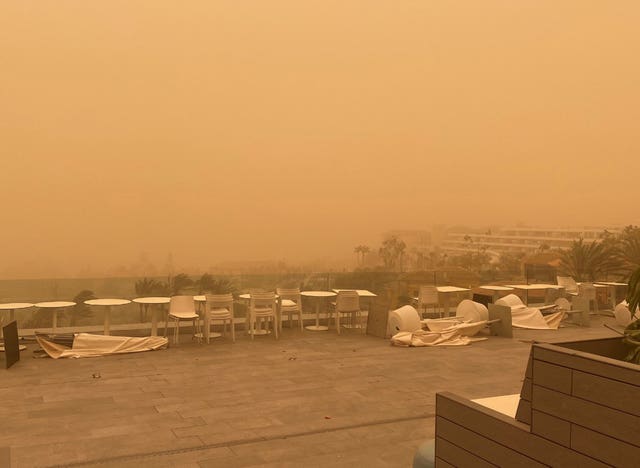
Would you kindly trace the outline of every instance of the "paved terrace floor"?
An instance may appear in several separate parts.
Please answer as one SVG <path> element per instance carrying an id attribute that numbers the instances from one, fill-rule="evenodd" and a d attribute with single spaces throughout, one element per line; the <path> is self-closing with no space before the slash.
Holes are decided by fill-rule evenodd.
<path id="1" fill-rule="evenodd" d="M 161 351 L 76 360 L 32 359 L 33 343 L 13 368 L 0 371 L 0 453 L 9 447 L 13 467 L 64 466 L 165 467 L 409 467 L 418 444 L 434 435 L 434 394 L 445 389 L 470 398 L 519 393 L 532 340 L 576 339 L 616 335 L 602 325 L 603 318 L 594 317 L 591 328 L 566 327 L 556 331 L 517 330 L 514 340 L 496 337 L 461 348 L 399 348 L 390 346 L 388 340 L 354 333 L 318 332 L 287 330 L 278 342 L 271 336 L 259 336 L 253 341 L 241 333 L 234 345 L 227 339 L 217 339 L 208 345 L 189 342 L 189 336 L 182 335 L 182 344 Z"/>

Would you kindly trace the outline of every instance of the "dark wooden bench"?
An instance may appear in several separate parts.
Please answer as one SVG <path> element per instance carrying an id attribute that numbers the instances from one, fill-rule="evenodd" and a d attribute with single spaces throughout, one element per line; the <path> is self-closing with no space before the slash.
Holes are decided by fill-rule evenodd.
<path id="1" fill-rule="evenodd" d="M 625 351 L 620 338 L 549 344 L 535 343 L 532 347 L 515 418 L 448 392 L 436 394 L 436 431 L 435 460 L 438 467 L 461 466 L 479 467 L 490 466 L 571 466 L 580 467 L 613 466 L 638 466 L 640 458 L 640 366 L 617 360 Z"/>

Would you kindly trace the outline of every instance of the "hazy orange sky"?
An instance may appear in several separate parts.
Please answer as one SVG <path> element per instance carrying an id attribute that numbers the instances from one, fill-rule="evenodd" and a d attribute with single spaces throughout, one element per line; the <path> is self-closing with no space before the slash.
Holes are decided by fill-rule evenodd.
<path id="1" fill-rule="evenodd" d="M 171 251 L 177 264 L 210 266 L 222 260 L 273 259 L 297 260 L 349 257 L 355 244 L 377 245 L 385 229 L 423 229 L 435 224 L 607 225 L 637 223 L 639 194 L 640 50 L 640 3 L 636 1 L 526 1 L 226 0 L 181 2 L 170 0 L 88 2 L 83 0 L 6 1 L 0 3 L 0 197 L 1 201 L 0 276 L 74 274 L 84 267 L 106 268 L 130 262 L 144 252 L 160 265 Z"/>

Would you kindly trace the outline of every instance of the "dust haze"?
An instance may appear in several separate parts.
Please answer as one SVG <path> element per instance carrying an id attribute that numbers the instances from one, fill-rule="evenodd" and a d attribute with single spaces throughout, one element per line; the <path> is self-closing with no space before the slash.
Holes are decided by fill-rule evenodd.
<path id="1" fill-rule="evenodd" d="M 586 225 L 629 224 L 638 220 L 640 90 L 640 4 L 635 1 L 359 1 L 230 0 L 181 2 L 170 0 L 92 2 L 27 0 L 0 4 L 0 220 L 0 278 L 107 274 L 119 265 L 146 260 L 161 267 L 170 254 L 177 265 L 205 268 L 220 262 L 274 259 L 294 263 L 350 258 L 357 244 L 378 245 L 385 229 L 427 229 L 434 225 Z"/>

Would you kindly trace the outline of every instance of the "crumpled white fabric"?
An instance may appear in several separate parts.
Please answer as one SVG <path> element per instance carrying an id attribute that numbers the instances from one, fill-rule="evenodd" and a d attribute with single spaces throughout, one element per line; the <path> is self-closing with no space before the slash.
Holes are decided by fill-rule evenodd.
<path id="1" fill-rule="evenodd" d="M 440 346 L 460 346 L 467 345 L 475 341 L 481 341 L 488 338 L 473 338 L 462 334 L 463 327 L 459 325 L 455 325 L 437 332 L 422 330 L 418 330 L 411 332 L 400 332 L 391 337 L 391 344 L 395 346 L 409 347 Z"/>
<path id="2" fill-rule="evenodd" d="M 523 303 L 517 295 L 513 294 L 509 294 L 496 301 L 497 305 L 507 306 L 511 308 L 512 322 L 513 327 L 532 329 L 557 329 L 566 314 L 565 310 L 545 315 L 543 315 L 538 308 L 528 307 Z"/>
<path id="3" fill-rule="evenodd" d="M 55 359 L 62 358 L 76 358 L 95 357 L 113 354 L 129 353 L 155 350 L 167 347 L 168 343 L 167 338 L 155 336 L 143 337 L 109 336 L 84 333 L 79 333 L 75 335 L 72 348 L 70 348 L 46 339 L 46 336 L 40 335 L 36 335 L 36 340 L 43 350 L 51 357 Z"/>

